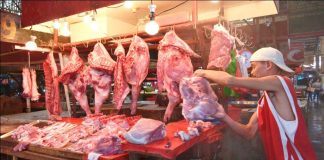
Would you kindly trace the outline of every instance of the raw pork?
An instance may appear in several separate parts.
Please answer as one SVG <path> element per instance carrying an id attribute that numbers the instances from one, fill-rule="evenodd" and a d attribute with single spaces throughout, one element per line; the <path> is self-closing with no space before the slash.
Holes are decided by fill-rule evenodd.
<path id="1" fill-rule="evenodd" d="M 54 57 L 53 52 L 50 52 L 47 57 L 44 63 L 43 64 L 45 79 L 45 85 L 46 89 L 45 94 L 45 99 L 46 103 L 45 105 L 48 112 L 49 118 L 50 119 L 62 119 L 58 116 L 61 114 L 62 110 L 60 102 L 60 95 L 59 88 L 58 75 L 56 63 Z"/>
<path id="2" fill-rule="evenodd" d="M 117 62 L 115 67 L 114 76 L 114 95 L 113 99 L 115 103 L 115 107 L 119 110 L 120 110 L 124 101 L 126 97 L 130 91 L 129 87 L 126 81 L 123 68 L 123 64 L 125 63 L 125 51 L 123 47 L 119 41 L 117 48 L 116 48 L 114 53 L 117 57 Z"/>
<path id="3" fill-rule="evenodd" d="M 82 108 L 86 113 L 88 115 L 92 114 L 91 113 L 90 108 L 89 110 L 88 99 L 86 93 L 86 89 L 87 85 L 89 82 L 89 69 L 88 67 L 84 65 L 83 61 L 79 56 L 78 51 L 74 46 L 69 57 L 69 61 L 65 66 L 63 69 L 59 78 L 59 81 L 67 85 L 73 94 L 75 98 L 79 103 Z"/>
<path id="4" fill-rule="evenodd" d="M 210 118 L 218 111 L 219 107 L 223 107 L 217 102 L 218 99 L 207 80 L 201 77 L 190 77 L 186 78 L 183 78 L 180 83 L 180 90 L 181 96 L 183 100 L 183 104 L 182 113 L 186 120 L 205 120 Z"/>
<path id="5" fill-rule="evenodd" d="M 27 98 L 31 97 L 31 92 L 32 88 L 31 83 L 31 79 L 30 72 L 28 68 L 23 68 L 22 76 L 23 78 L 23 83 L 22 85 L 24 90 L 23 91 L 22 96 L 26 98 Z"/>
<path id="6" fill-rule="evenodd" d="M 127 81 L 131 86 L 132 84 L 132 96 L 131 113 L 133 116 L 136 112 L 136 105 L 140 92 L 141 88 L 141 84 L 146 77 L 148 73 L 149 64 L 150 62 L 150 58 L 148 46 L 144 40 L 137 36 L 134 36 L 130 45 L 123 68 L 125 73 L 125 77 Z"/>
<path id="7" fill-rule="evenodd" d="M 31 83 L 32 81 L 31 86 L 31 100 L 33 101 L 37 101 L 39 99 L 40 95 L 37 89 L 38 89 L 37 83 L 36 80 L 36 71 L 33 69 L 31 69 Z"/>
<path id="8" fill-rule="evenodd" d="M 112 59 L 102 43 L 97 43 L 94 48 L 93 52 L 91 52 L 88 56 L 88 62 L 90 66 L 90 75 L 91 83 L 95 91 L 95 114 L 99 114 L 101 109 L 102 105 L 109 96 L 110 92 L 110 89 L 112 81 L 112 76 L 116 62 Z"/>
<path id="9" fill-rule="evenodd" d="M 159 47 L 158 59 L 157 66 L 157 73 L 159 93 L 164 89 L 166 89 L 169 101 L 164 117 L 164 121 L 168 121 L 170 118 L 174 109 L 181 101 L 179 90 L 179 86 L 180 80 L 184 77 L 190 77 L 193 73 L 193 67 L 191 61 L 190 56 L 201 57 L 193 52 L 191 48 L 182 40 L 176 35 L 174 31 L 169 31 L 160 42 Z"/>
<path id="10" fill-rule="evenodd" d="M 136 144 L 147 144 L 154 141 L 162 139 L 166 136 L 165 125 L 163 122 L 156 120 L 144 118 L 141 118 L 128 132 L 124 134 L 124 137 L 128 142 Z"/>
<path id="11" fill-rule="evenodd" d="M 230 51 L 234 42 L 234 39 L 224 27 L 220 25 L 215 25 L 213 30 L 212 32 L 212 36 L 210 52 L 208 66 L 207 64 L 207 69 L 215 69 L 220 68 L 218 69 L 226 70 L 231 60 Z"/>

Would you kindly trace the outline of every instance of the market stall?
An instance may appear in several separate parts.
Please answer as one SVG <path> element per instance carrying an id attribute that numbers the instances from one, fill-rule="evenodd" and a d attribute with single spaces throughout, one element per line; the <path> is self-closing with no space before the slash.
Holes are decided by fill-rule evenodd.
<path id="1" fill-rule="evenodd" d="M 253 47 L 253 43 L 248 36 L 234 26 L 233 20 L 269 15 L 277 13 L 275 2 L 222 2 L 216 11 L 205 2 L 182 2 L 186 7 L 164 16 L 157 16 L 165 12 L 155 13 L 156 4 L 165 10 L 168 6 L 163 2 L 151 2 L 150 3 L 138 2 L 141 7 L 149 5 L 149 19 L 143 18 L 137 18 L 135 23 L 128 17 L 129 13 L 120 9 L 114 15 L 114 32 L 106 29 L 101 32 L 83 32 L 86 26 L 75 19 L 84 12 L 84 19 L 90 12 L 93 24 L 97 18 L 101 25 L 101 29 L 112 25 L 106 16 L 110 8 L 119 8 L 118 4 L 106 7 L 100 5 L 85 11 L 82 7 L 82 12 L 68 17 L 62 17 L 40 24 L 40 26 L 50 26 L 64 18 L 63 28 L 53 28 L 53 44 L 41 46 L 50 49 L 42 65 L 45 77 L 45 104 L 50 121 L 22 125 L 1 137 L 1 153 L 29 159 L 81 159 L 93 156 L 100 159 L 137 159 L 143 156 L 152 156 L 156 158 L 172 159 L 193 157 L 209 159 L 219 153 L 222 138 L 224 125 L 211 116 L 221 107 L 230 104 L 225 96 L 234 96 L 238 93 L 247 92 L 239 88 L 232 89 L 228 88 L 223 89 L 219 85 L 211 84 L 206 79 L 190 78 L 196 68 L 205 68 L 226 71 L 230 74 L 243 77 L 248 75 L 244 61 L 236 57 L 245 56 L 243 48 L 248 47 Z M 127 138 L 127 133 L 136 135 L 141 134 L 142 130 L 130 133 L 137 128 L 154 127 L 154 132 L 149 134 L 151 138 L 159 128 L 160 137 L 151 141 L 139 144 Z M 74 137 L 77 133 L 70 134 L 74 129 L 85 127 L 87 135 L 73 141 L 67 135 Z M 97 142 L 96 146 L 102 145 L 109 151 L 98 154 L 99 148 L 92 148 L 87 150 L 85 146 L 92 141 Z M 156 25 L 155 18 L 159 23 L 158 30 L 144 29 L 143 21 Z M 58 43 L 58 34 L 64 34 L 71 37 L 71 41 L 67 43 Z M 57 145 L 49 144 L 50 138 L 63 138 L 64 144 Z M 250 9 L 258 6 L 259 11 L 254 14 L 250 13 L 240 14 L 242 10 Z M 69 117 L 61 117 L 62 110 L 63 98 L 68 111 Z M 148 119 L 157 124 L 152 126 L 137 123 L 144 119 Z M 153 99 L 143 100 L 143 95 L 156 94 Z M 187 155 L 182 154 L 196 148 L 200 151 Z M 116 138 L 118 142 L 118 152 L 113 149 Z M 23 127 L 34 127 L 36 131 L 29 131 Z M 215 149 L 200 150 L 211 146 L 218 147 Z M 103 143 L 90 138 L 102 138 Z M 123 19 L 130 20 L 129 24 L 124 24 Z M 82 111 L 81 116 L 76 114 L 76 110 Z M 189 7 L 191 12 L 181 12 Z M 39 136 L 32 140 L 33 133 Z M 89 128 L 96 130 L 90 133 Z M 74 116 L 86 118 L 70 118 Z M 211 50 L 217 50 L 216 55 Z M 112 130 L 119 130 L 111 134 Z M 123 128 L 126 122 L 128 127 Z M 147 15 L 145 11 L 141 16 Z M 135 13 L 140 8 L 135 8 Z M 123 27 L 118 30 L 118 25 Z M 59 89 L 62 84 L 64 89 Z M 218 45 L 221 40 L 222 46 Z M 72 147 L 82 147 L 77 149 Z"/>

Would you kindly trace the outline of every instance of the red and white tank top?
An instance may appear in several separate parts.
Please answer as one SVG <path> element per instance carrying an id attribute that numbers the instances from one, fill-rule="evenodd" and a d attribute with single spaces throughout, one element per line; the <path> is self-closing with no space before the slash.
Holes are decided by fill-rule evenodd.
<path id="1" fill-rule="evenodd" d="M 259 102 L 257 113 L 258 113 L 258 124 L 266 155 L 268 160 L 312 160 L 316 159 L 316 156 L 308 136 L 307 129 L 303 118 L 302 113 L 297 101 L 297 97 L 292 83 L 287 77 L 278 77 L 285 91 L 287 96 L 294 115 L 296 120 L 292 121 L 287 121 L 281 118 L 270 99 L 268 93 L 265 91 Z"/>

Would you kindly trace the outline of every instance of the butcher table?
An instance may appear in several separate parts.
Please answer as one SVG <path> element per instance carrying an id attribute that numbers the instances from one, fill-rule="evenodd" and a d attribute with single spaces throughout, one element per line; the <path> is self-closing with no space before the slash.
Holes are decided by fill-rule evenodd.
<path id="1" fill-rule="evenodd" d="M 162 140 L 156 141 L 149 144 L 143 145 L 139 145 L 127 143 L 122 144 L 122 149 L 127 152 L 125 153 L 109 156 L 101 156 L 98 160 L 107 160 L 114 159 L 121 160 L 130 159 L 134 160 L 144 156 L 148 156 L 155 157 L 159 159 L 173 159 L 183 157 L 179 159 L 186 159 L 196 157 L 196 158 L 205 159 L 201 157 L 210 157 L 211 152 L 216 151 L 220 144 L 219 143 L 223 136 L 222 131 L 225 125 L 216 125 L 208 129 L 203 130 L 200 135 L 192 138 L 188 141 L 184 142 L 179 139 L 181 138 L 174 137 L 174 133 L 181 130 L 186 131 L 188 126 L 188 122 L 184 120 L 180 120 L 182 121 L 173 122 L 166 125 L 166 137 Z M 1 139 L 1 153 L 4 154 L 27 159 L 40 160 L 46 159 L 50 160 L 51 159 L 55 160 L 60 159 L 86 159 L 87 155 L 82 153 L 67 151 L 67 150 L 44 147 L 30 144 L 26 151 L 18 152 L 14 152 L 13 147 L 19 143 L 10 137 L 8 137 Z M 80 118 L 63 118 L 63 121 L 71 123 L 81 123 L 82 119 Z M 171 145 L 167 148 L 165 147 L 168 142 Z M 190 151 L 190 155 L 182 153 Z"/>

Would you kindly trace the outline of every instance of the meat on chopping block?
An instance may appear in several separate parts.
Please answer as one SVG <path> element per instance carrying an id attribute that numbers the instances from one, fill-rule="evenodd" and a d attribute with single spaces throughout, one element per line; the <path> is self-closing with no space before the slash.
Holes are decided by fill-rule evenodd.
<path id="1" fill-rule="evenodd" d="M 136 112 L 137 102 L 140 92 L 141 88 L 141 84 L 146 77 L 148 73 L 150 58 L 148 46 L 144 40 L 137 36 L 134 36 L 130 45 L 128 53 L 127 53 L 125 62 L 123 66 L 123 67 L 125 74 L 126 81 L 132 86 L 132 96 L 131 113 L 133 116 Z"/>
<path id="2" fill-rule="evenodd" d="M 32 88 L 31 83 L 31 79 L 30 72 L 28 68 L 23 68 L 22 75 L 23 82 L 22 87 L 23 85 L 23 91 L 22 96 L 26 98 L 32 97 L 31 96 L 32 91 L 31 93 Z"/>
<path id="3" fill-rule="evenodd" d="M 44 63 L 43 64 L 45 79 L 45 85 L 46 89 L 45 94 L 45 105 L 49 115 L 49 119 L 53 119 L 57 120 L 61 119 L 59 115 L 61 114 L 62 110 L 60 100 L 59 84 L 58 79 L 58 75 L 56 63 L 54 57 L 53 52 L 50 52 L 47 57 Z"/>
<path id="4" fill-rule="evenodd" d="M 31 89 L 32 87 L 31 92 L 31 100 L 33 101 L 37 101 L 39 98 L 41 94 L 38 92 L 38 88 L 36 80 L 36 73 L 35 69 L 32 69 L 30 70 L 31 74 L 31 87 L 32 85 Z"/>
<path id="5" fill-rule="evenodd" d="M 212 89 L 209 83 L 205 78 L 199 77 L 186 77 L 181 80 L 180 85 L 180 90 L 181 96 L 183 100 L 183 104 L 182 113 L 185 118 L 186 119 L 191 121 L 194 120 L 204 120 L 211 119 L 216 114 L 218 110 L 222 109 L 222 107 L 217 101 L 218 99 L 216 95 Z"/>
<path id="6" fill-rule="evenodd" d="M 91 113 L 88 102 L 88 99 L 86 93 L 86 88 L 89 82 L 89 67 L 85 66 L 83 61 L 79 56 L 77 48 L 73 47 L 71 53 L 69 57 L 69 62 L 66 64 L 62 70 L 61 74 L 59 77 L 59 81 L 64 84 L 68 85 L 69 88 L 73 94 L 75 98 L 79 103 L 81 107 L 86 113 L 88 115 L 92 114 Z"/>
<path id="7" fill-rule="evenodd" d="M 124 72 L 123 65 L 125 62 L 125 51 L 123 47 L 120 42 L 119 42 L 116 49 L 115 50 L 114 54 L 117 56 L 117 60 L 114 72 L 114 90 L 113 99 L 115 103 L 115 107 L 119 110 L 120 110 L 124 101 L 126 97 L 130 91 L 130 89 L 127 82 L 126 81 Z"/>
<path id="8" fill-rule="evenodd" d="M 211 46 L 210 50 L 209 61 L 207 67 L 207 69 L 217 69 L 226 70 L 226 69 L 231 61 L 230 51 L 234 43 L 234 39 L 225 28 L 221 25 L 215 25 L 213 30 L 211 34 L 212 34 Z"/>
<path id="9" fill-rule="evenodd" d="M 170 118 L 174 109 L 181 101 L 181 96 L 179 90 L 179 83 L 183 77 L 190 77 L 193 73 L 193 67 L 191 61 L 190 56 L 197 57 L 201 57 L 194 52 L 193 52 L 191 48 L 182 40 L 178 37 L 174 31 L 169 31 L 160 42 L 158 49 L 159 49 L 157 67 L 157 75 L 159 92 L 162 92 L 163 89 L 166 89 L 169 101 L 164 117 L 164 121 L 168 121 Z"/>
<path id="10" fill-rule="evenodd" d="M 88 55 L 88 62 L 90 66 L 90 82 L 92 85 L 95 91 L 95 114 L 99 114 L 100 113 L 102 104 L 104 103 L 109 96 L 112 80 L 112 74 L 113 74 L 116 63 L 110 56 L 109 54 L 102 43 L 98 43 L 94 46 L 94 50 Z"/>
<path id="11" fill-rule="evenodd" d="M 141 118 L 141 119 L 137 121 L 135 125 L 127 132 L 124 135 L 124 137 L 128 142 L 136 144 L 146 144 L 162 139 L 166 136 L 165 125 L 163 122 L 157 120 L 145 118 Z"/>

